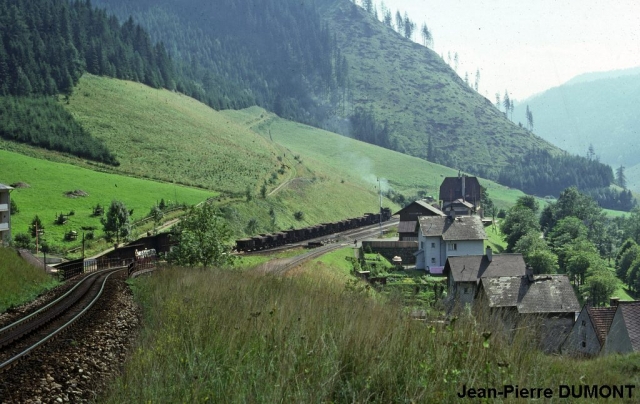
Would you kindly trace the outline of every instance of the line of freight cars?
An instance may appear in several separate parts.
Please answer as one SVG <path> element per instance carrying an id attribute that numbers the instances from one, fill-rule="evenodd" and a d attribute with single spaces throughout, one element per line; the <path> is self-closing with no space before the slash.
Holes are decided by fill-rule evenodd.
<path id="1" fill-rule="evenodd" d="M 236 240 L 236 250 L 239 252 L 245 252 L 261 250 L 272 248 L 288 244 L 292 244 L 348 230 L 360 227 L 376 224 L 382 221 L 388 221 L 391 217 L 391 210 L 388 208 L 382 208 L 381 213 L 367 213 L 363 216 L 330 223 L 326 223 L 299 229 L 293 229 L 271 234 L 262 234 L 258 236 Z"/>

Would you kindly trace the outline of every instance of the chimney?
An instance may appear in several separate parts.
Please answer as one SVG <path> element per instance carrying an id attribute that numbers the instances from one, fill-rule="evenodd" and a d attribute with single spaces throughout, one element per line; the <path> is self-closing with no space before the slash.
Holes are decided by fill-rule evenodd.
<path id="1" fill-rule="evenodd" d="M 529 281 L 530 282 L 534 282 L 535 279 L 534 278 L 533 270 L 532 266 L 528 265 L 527 264 L 525 273 Z"/>
<path id="2" fill-rule="evenodd" d="M 611 298 L 610 299 L 610 306 L 613 307 L 617 307 L 620 299 L 619 297 L 613 297 Z"/>
<path id="3" fill-rule="evenodd" d="M 461 178 L 461 184 L 462 200 L 465 201 L 465 177 L 467 177 L 463 175 Z"/>
<path id="4" fill-rule="evenodd" d="M 486 256 L 489 262 L 492 262 L 492 250 L 490 246 L 487 246 L 486 251 Z"/>

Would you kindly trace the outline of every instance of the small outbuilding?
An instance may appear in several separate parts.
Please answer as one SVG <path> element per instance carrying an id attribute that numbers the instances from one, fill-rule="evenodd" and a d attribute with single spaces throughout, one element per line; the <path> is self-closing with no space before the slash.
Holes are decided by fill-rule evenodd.
<path id="1" fill-rule="evenodd" d="M 400 220 L 398 228 L 399 237 L 399 241 L 418 241 L 418 218 L 425 216 L 433 216 L 444 217 L 445 215 L 440 209 L 430 204 L 424 200 L 419 200 L 411 203 L 393 215 L 400 215 Z"/>
<path id="2" fill-rule="evenodd" d="M 547 352 L 555 352 L 559 350 L 573 326 L 576 313 L 580 310 L 580 305 L 567 275 L 533 275 L 529 272 L 526 276 L 512 276 L 483 278 L 479 287 L 477 299 L 481 305 L 480 309 L 488 310 L 490 314 L 495 314 L 504 319 L 505 323 L 514 328 L 535 326 L 531 330 L 537 332 L 540 348 Z"/>

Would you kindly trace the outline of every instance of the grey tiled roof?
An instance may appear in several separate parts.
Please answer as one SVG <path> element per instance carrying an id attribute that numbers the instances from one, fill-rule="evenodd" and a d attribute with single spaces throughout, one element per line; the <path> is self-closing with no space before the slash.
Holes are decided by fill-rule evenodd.
<path id="1" fill-rule="evenodd" d="M 526 276 L 513 276 L 482 279 L 482 284 L 489 302 L 490 307 L 512 307 L 516 306 L 519 313 L 571 313 L 579 311 L 581 308 L 574 291 L 566 275 L 537 275 L 531 280 Z"/>
<path id="2" fill-rule="evenodd" d="M 399 222 L 398 229 L 398 233 L 415 233 L 416 231 L 417 221 L 413 220 L 415 221 L 403 221 Z"/>
<path id="3" fill-rule="evenodd" d="M 423 208 L 434 216 L 445 216 L 445 213 L 444 213 L 439 209 L 433 206 L 427 202 L 422 200 L 417 200 L 408 205 L 399 211 L 392 215 L 396 215 L 400 214 L 406 209 L 412 206 L 412 205 L 416 204 Z"/>
<path id="4" fill-rule="evenodd" d="M 515 276 L 523 276 L 526 272 L 526 265 L 521 254 L 494 254 L 490 263 L 486 255 L 476 255 L 449 257 L 445 265 L 445 272 L 450 271 L 452 277 L 455 282 L 470 282 L 477 281 L 481 278 Z"/>
<path id="5" fill-rule="evenodd" d="M 618 302 L 618 309 L 621 311 L 634 352 L 640 351 L 640 302 Z"/>
<path id="6" fill-rule="evenodd" d="M 437 216 L 446 216 L 444 215 L 446 214 L 436 207 L 426 202 L 426 201 L 419 200 L 414 202 L 425 208 L 436 215 Z"/>
<path id="7" fill-rule="evenodd" d="M 462 205 L 470 209 L 474 207 L 475 206 L 471 203 L 462 199 L 457 199 L 457 200 L 450 202 L 446 203 L 446 205 Z"/>
<path id="8" fill-rule="evenodd" d="M 534 277 L 534 282 L 530 283 L 527 291 L 518 304 L 518 311 L 521 313 L 556 313 L 579 312 L 581 308 L 569 279 L 566 275 L 538 275 Z"/>
<path id="9" fill-rule="evenodd" d="M 525 276 L 507 276 L 509 277 L 489 278 L 482 279 L 482 284 L 490 307 L 517 307 L 518 303 L 526 291 L 528 282 Z"/>
<path id="10" fill-rule="evenodd" d="M 477 216 L 459 216 L 454 219 L 447 217 L 419 217 L 420 230 L 425 237 L 441 236 L 444 241 L 466 240 L 485 240 L 487 238 L 481 218 Z"/>

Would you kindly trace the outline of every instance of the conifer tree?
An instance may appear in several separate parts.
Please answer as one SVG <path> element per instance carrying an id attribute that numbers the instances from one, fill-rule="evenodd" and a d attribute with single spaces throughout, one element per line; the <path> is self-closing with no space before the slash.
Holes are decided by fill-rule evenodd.
<path id="1" fill-rule="evenodd" d="M 624 189 L 628 188 L 627 187 L 626 177 L 624 172 L 625 168 L 622 164 L 616 170 L 616 184 Z"/>

